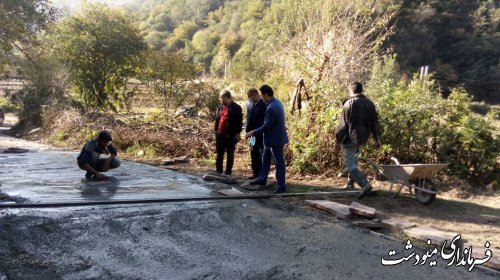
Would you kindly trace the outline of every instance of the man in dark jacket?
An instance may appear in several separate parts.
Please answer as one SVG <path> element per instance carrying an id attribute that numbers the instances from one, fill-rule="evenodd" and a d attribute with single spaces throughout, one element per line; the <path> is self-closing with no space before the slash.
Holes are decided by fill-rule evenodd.
<path id="1" fill-rule="evenodd" d="M 227 90 L 223 90 L 220 94 L 219 97 L 221 104 L 218 109 L 215 121 L 214 132 L 215 130 L 216 146 L 216 169 L 217 173 L 223 173 L 223 163 L 224 153 L 227 152 L 227 158 L 225 175 L 231 175 L 234 161 L 234 155 L 236 143 L 241 139 L 240 134 L 242 130 L 242 107 L 232 101 L 231 91 Z"/>
<path id="2" fill-rule="evenodd" d="M 99 180 L 105 180 L 109 177 L 99 172 L 107 172 L 108 170 L 117 168 L 120 166 L 120 162 L 116 158 L 117 152 L 112 143 L 112 136 L 106 131 L 101 131 L 96 139 L 88 141 L 82 149 L 80 154 L 77 158 L 77 162 L 79 167 L 87 172 L 85 176 L 88 180 L 92 179 Z M 106 158 L 100 158 L 100 154 L 106 154 L 110 156 Z"/>
<path id="3" fill-rule="evenodd" d="M 263 125 L 245 134 L 247 139 L 253 136 L 263 134 L 263 138 L 264 148 L 262 160 L 263 165 L 259 175 L 255 180 L 250 182 L 250 185 L 265 185 L 267 181 L 269 170 L 270 172 L 270 160 L 273 159 L 276 167 L 276 179 L 279 187 L 272 193 L 281 193 L 286 192 L 285 177 L 286 172 L 285 168 L 284 147 L 289 141 L 286 129 L 284 108 L 281 102 L 274 97 L 273 89 L 267 85 L 260 86 L 261 97 L 266 102 L 266 111 Z"/>
<path id="4" fill-rule="evenodd" d="M 361 146 L 365 145 L 368 141 L 370 134 L 374 137 L 378 149 L 381 145 L 381 131 L 378 119 L 378 115 L 374 105 L 363 93 L 362 83 L 355 82 L 350 85 L 350 98 L 343 102 L 343 108 L 339 125 L 336 131 L 336 144 L 342 146 L 344 162 L 349 173 L 347 188 L 354 188 L 354 182 L 361 186 L 362 191 L 359 197 L 360 199 L 367 195 L 372 188 L 365 176 L 358 168 L 358 157 Z"/>
<path id="5" fill-rule="evenodd" d="M 247 133 L 260 127 L 263 125 L 266 108 L 265 102 L 260 98 L 258 90 L 256 88 L 252 88 L 248 90 L 247 95 L 248 98 L 247 105 L 246 123 L 245 132 Z M 262 167 L 263 139 L 263 135 L 262 134 L 258 135 L 255 135 L 250 138 L 250 146 L 251 164 L 253 175 L 248 179 L 254 179 L 258 177 Z"/>

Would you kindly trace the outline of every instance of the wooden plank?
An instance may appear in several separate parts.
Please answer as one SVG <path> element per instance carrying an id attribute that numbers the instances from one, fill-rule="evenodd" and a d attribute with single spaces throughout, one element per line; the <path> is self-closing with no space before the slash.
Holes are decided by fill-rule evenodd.
<path id="1" fill-rule="evenodd" d="M 383 219 L 381 222 L 390 228 L 394 229 L 398 229 L 402 230 L 408 228 L 415 227 L 416 225 L 416 223 L 409 222 L 402 220 L 394 218 L 389 218 L 391 219 Z"/>
<path id="2" fill-rule="evenodd" d="M 349 211 L 352 213 L 369 218 L 374 218 L 375 216 L 376 209 L 367 206 L 353 201 L 349 207 Z"/>
<path id="3" fill-rule="evenodd" d="M 216 191 L 220 194 L 228 196 L 239 195 L 245 194 L 244 193 L 236 189 L 232 188 L 233 189 L 223 189 L 218 191 Z"/>
<path id="4" fill-rule="evenodd" d="M 349 206 L 331 201 L 325 200 L 307 200 L 306 199 L 305 204 L 322 210 L 327 212 L 337 217 L 338 218 L 346 220 L 351 218 L 353 216 L 352 215 L 349 210 Z"/>
<path id="5" fill-rule="evenodd" d="M 236 184 L 237 182 L 234 178 L 220 174 L 216 174 L 218 175 L 211 173 L 207 174 L 202 177 L 204 180 L 211 181 L 216 181 L 228 184 Z"/>
<path id="6" fill-rule="evenodd" d="M 364 219 L 366 220 L 355 221 L 354 220 L 353 225 L 357 226 L 364 227 L 372 229 L 379 229 L 386 228 L 389 226 L 379 221 L 372 220 L 368 220 Z"/>
<path id="7" fill-rule="evenodd" d="M 276 183 L 276 181 L 270 181 L 265 185 L 250 185 L 250 182 L 252 181 L 245 181 L 244 183 L 239 186 L 242 188 L 242 189 L 255 191 L 269 189 L 273 187 Z"/>
<path id="8" fill-rule="evenodd" d="M 486 248 L 483 243 L 483 245 L 467 243 L 464 244 L 464 250 L 465 248 L 470 249 L 468 248 L 472 247 L 472 257 L 476 259 L 483 259 L 487 257 L 485 254 L 486 250 L 491 250 L 492 254 L 491 258 L 485 263 L 482 265 L 498 270 L 500 270 L 500 249 L 498 248 L 493 248 L 492 244 L 491 243 L 489 248 Z"/>
<path id="9" fill-rule="evenodd" d="M 406 235 L 413 238 L 421 240 L 425 242 L 430 239 L 432 243 L 439 246 L 443 245 L 445 240 L 447 240 L 447 248 L 451 242 L 459 233 L 442 231 L 437 229 L 426 227 L 413 227 L 411 228 L 407 228 L 403 230 Z M 458 246 L 462 246 L 465 241 L 464 239 L 460 239 L 458 243 L 454 243 Z"/>

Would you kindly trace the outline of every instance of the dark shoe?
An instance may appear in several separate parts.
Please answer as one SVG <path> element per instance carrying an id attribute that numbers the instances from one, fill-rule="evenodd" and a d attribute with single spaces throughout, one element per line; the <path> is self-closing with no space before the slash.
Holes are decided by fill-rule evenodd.
<path id="1" fill-rule="evenodd" d="M 354 190 L 355 188 L 353 184 L 348 184 L 342 189 L 347 190 Z"/>
<path id="2" fill-rule="evenodd" d="M 85 175 L 85 177 L 87 180 L 91 180 L 93 178 L 93 174 L 89 172 L 88 171 Z"/>
<path id="3" fill-rule="evenodd" d="M 274 192 L 273 190 L 273 194 L 277 194 L 284 193 L 286 192 L 286 188 L 283 187 L 283 188 L 278 187 Z"/>
<path id="4" fill-rule="evenodd" d="M 247 178 L 249 180 L 253 180 L 259 177 L 257 176 L 259 175 L 253 175 Z"/>
<path id="5" fill-rule="evenodd" d="M 359 194 L 358 199 L 362 199 L 371 191 L 372 187 L 369 183 L 368 185 L 363 188 L 362 189 L 360 195 Z"/>
<path id="6" fill-rule="evenodd" d="M 265 186 L 266 184 L 266 182 L 261 180 L 256 180 L 249 182 L 249 185 L 254 185 Z"/>
<path id="7" fill-rule="evenodd" d="M 227 171 L 223 174 L 231 176 L 232 174 L 232 172 L 229 172 Z"/>

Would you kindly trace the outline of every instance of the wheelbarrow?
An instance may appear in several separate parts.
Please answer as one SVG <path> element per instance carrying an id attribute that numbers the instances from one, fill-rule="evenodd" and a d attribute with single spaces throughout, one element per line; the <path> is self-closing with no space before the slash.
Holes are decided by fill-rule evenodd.
<path id="1" fill-rule="evenodd" d="M 448 166 L 448 163 L 428 164 L 399 164 L 398 160 L 394 158 L 390 158 L 397 164 L 393 165 L 379 165 L 372 161 L 367 159 L 361 159 L 368 162 L 372 166 L 376 173 L 376 177 L 390 181 L 389 193 L 393 193 L 393 197 L 397 197 L 406 185 L 409 189 L 410 193 L 415 195 L 417 201 L 425 205 L 432 203 L 438 193 L 437 189 L 430 179 L 438 172 Z M 393 192 L 393 187 L 397 182 L 401 185 Z"/>

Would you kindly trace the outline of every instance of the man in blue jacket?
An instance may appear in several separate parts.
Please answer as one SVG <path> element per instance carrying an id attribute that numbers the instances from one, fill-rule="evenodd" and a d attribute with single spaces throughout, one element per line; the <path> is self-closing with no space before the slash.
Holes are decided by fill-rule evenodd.
<path id="1" fill-rule="evenodd" d="M 258 90 L 256 88 L 252 88 L 248 90 L 247 95 L 248 98 L 247 105 L 246 123 L 245 132 L 247 133 L 256 129 L 262 126 L 264 122 L 265 113 L 266 109 L 266 105 L 264 101 L 260 98 Z M 254 179 L 258 177 L 260 173 L 262 166 L 262 157 L 264 145 L 263 144 L 263 135 L 261 134 L 259 135 L 255 135 L 250 138 L 250 146 L 251 164 L 253 175 L 248 179 Z"/>
<path id="2" fill-rule="evenodd" d="M 263 125 L 258 128 L 247 133 L 245 137 L 248 139 L 253 136 L 263 134 L 263 142 L 264 146 L 263 157 L 263 164 L 258 178 L 251 182 L 250 185 L 265 185 L 267 180 L 270 168 L 270 160 L 273 159 L 276 167 L 276 176 L 278 187 L 273 193 L 282 193 L 286 191 L 285 176 L 284 145 L 288 143 L 288 138 L 286 130 L 284 109 L 282 103 L 274 97 L 273 89 L 267 85 L 260 86 L 261 97 L 266 104 L 266 111 Z"/>
<path id="3" fill-rule="evenodd" d="M 87 172 L 85 176 L 88 180 L 92 179 L 101 180 L 105 180 L 109 177 L 99 172 L 107 172 L 108 170 L 117 168 L 120 166 L 120 162 L 116 158 L 117 152 L 112 143 L 112 136 L 106 131 L 101 131 L 96 139 L 88 141 L 82 149 L 80 154 L 77 159 L 78 166 Z M 109 154 L 109 157 L 105 158 L 100 158 L 100 154 Z"/>

